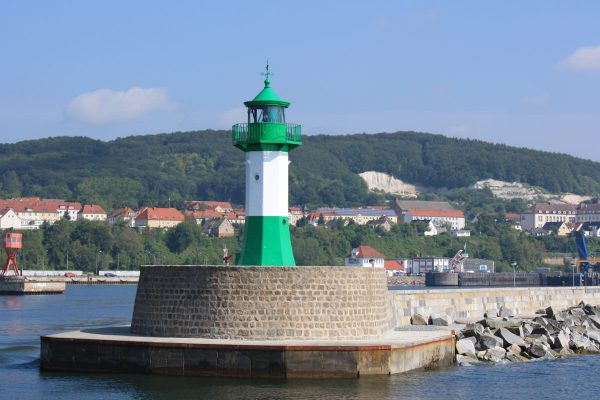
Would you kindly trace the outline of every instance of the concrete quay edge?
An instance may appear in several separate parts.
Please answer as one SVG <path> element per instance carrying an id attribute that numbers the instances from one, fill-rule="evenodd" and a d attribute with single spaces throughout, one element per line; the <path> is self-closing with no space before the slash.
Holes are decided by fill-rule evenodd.
<path id="1" fill-rule="evenodd" d="M 47 370 L 101 372 L 130 372 L 175 375 L 282 378 L 345 378 L 379 374 L 383 375 L 450 365 L 454 362 L 454 337 L 450 330 L 421 331 L 394 331 L 380 339 L 358 340 L 238 340 L 152 337 L 138 336 L 126 333 L 128 327 L 112 327 L 41 336 L 41 368 Z"/>

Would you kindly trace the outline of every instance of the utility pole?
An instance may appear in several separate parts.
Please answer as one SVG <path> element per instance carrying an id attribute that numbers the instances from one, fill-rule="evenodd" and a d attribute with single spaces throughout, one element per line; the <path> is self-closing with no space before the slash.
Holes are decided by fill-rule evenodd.
<path id="1" fill-rule="evenodd" d="M 512 262 L 511 265 L 513 268 L 513 287 L 516 287 L 516 276 L 517 262 Z"/>
<path id="2" fill-rule="evenodd" d="M 99 268 L 98 260 L 99 256 L 102 252 L 100 249 L 96 254 L 96 275 L 97 277 L 99 273 L 98 266 Z"/>

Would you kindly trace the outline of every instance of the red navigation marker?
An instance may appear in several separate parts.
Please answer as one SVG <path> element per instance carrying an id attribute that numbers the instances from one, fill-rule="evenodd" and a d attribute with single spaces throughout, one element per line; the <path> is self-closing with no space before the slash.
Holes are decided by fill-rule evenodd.
<path id="1" fill-rule="evenodd" d="M 21 273 L 17 265 L 16 257 L 17 257 L 18 250 L 22 248 L 22 233 L 6 232 L 2 238 L 3 246 L 7 254 L 7 258 L 2 272 L 2 276 L 6 276 L 11 268 L 11 266 L 16 276 L 20 276 Z"/>

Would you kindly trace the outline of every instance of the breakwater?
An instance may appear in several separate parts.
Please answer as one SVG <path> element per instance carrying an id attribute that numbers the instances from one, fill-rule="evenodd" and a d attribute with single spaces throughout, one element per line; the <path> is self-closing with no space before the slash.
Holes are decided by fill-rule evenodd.
<path id="1" fill-rule="evenodd" d="M 458 333 L 456 346 L 457 354 L 457 362 L 461 365 L 470 365 L 479 361 L 500 362 L 507 360 L 513 362 L 525 361 L 533 359 L 554 359 L 575 354 L 600 352 L 600 310 L 597 306 L 587 305 L 582 302 L 577 305 L 558 312 L 551 307 L 537 311 L 535 318 L 519 318 L 513 310 L 501 309 L 501 317 L 488 316 L 477 323 L 469 324 Z"/>
<path id="2" fill-rule="evenodd" d="M 591 304 L 600 304 L 600 287 L 511 287 L 509 288 L 464 288 L 460 290 L 437 289 L 423 290 L 405 290 L 389 291 L 388 296 L 391 309 L 392 319 L 391 324 L 395 326 L 409 325 L 413 315 L 419 314 L 427 318 L 433 313 L 449 313 L 453 315 L 455 320 L 474 321 L 482 319 L 486 313 L 496 316 L 501 307 L 513 309 L 520 315 L 534 315 L 536 310 L 551 306 L 555 309 L 561 310 L 576 305 L 582 301 Z"/>
<path id="3" fill-rule="evenodd" d="M 0 278 L 0 294 L 31 295 L 58 294 L 62 294 L 65 290 L 65 282 L 35 282 L 29 281 L 22 277 L 17 277 L 11 276 L 9 277 L 4 277 Z"/>

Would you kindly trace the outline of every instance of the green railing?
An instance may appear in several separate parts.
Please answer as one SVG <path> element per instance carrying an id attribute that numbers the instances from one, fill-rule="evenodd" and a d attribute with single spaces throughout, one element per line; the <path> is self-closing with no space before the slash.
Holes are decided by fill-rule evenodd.
<path id="1" fill-rule="evenodd" d="M 271 123 L 242 123 L 232 126 L 233 140 L 233 145 L 243 144 L 260 143 L 287 144 L 300 145 L 302 140 L 301 133 L 301 125 L 297 124 Z"/>

